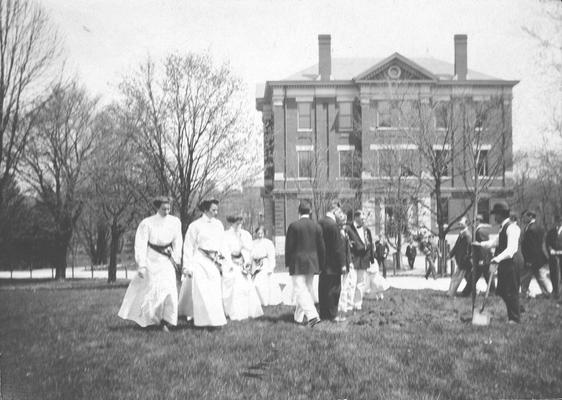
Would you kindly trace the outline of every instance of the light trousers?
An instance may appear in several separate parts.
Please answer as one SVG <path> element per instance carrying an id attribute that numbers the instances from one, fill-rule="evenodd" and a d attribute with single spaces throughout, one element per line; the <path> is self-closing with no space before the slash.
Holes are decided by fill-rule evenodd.
<path id="1" fill-rule="evenodd" d="M 314 275 L 310 274 L 311 275 L 291 275 L 293 285 L 294 295 L 296 306 L 294 314 L 294 320 L 298 323 L 302 323 L 305 316 L 308 321 L 319 317 L 319 316 L 314 303 L 314 290 L 313 285 Z"/>

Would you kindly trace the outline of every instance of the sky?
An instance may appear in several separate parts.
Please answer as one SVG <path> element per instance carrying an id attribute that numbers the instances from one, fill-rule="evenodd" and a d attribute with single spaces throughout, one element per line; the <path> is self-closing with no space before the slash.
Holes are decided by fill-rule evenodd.
<path id="1" fill-rule="evenodd" d="M 513 118 L 514 150 L 525 150 L 544 145 L 543 133 L 555 106 L 561 107 L 562 78 L 542 69 L 540 62 L 544 57 L 538 43 L 521 28 L 525 26 L 547 36 L 554 34 L 555 29 L 544 16 L 545 3 L 536 0 L 230 0 L 41 0 L 63 39 L 67 73 L 79 78 L 92 94 L 101 96 L 103 102 L 109 102 L 118 96 L 118 83 L 149 56 L 154 60 L 162 59 L 171 52 L 208 51 L 217 62 L 228 62 L 233 70 L 245 83 L 249 110 L 259 122 L 261 118 L 254 105 L 256 84 L 281 79 L 318 62 L 318 34 L 332 34 L 332 57 L 384 58 L 397 51 L 407 57 L 429 56 L 453 63 L 453 34 L 468 34 L 468 68 L 504 79 L 521 81 L 514 89 Z"/>

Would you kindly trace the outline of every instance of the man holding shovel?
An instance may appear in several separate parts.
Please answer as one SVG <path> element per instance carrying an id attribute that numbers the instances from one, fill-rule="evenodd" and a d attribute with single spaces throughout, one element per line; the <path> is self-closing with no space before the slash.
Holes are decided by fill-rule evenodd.
<path id="1" fill-rule="evenodd" d="M 519 296 L 518 297 L 519 285 L 519 271 L 514 262 L 514 258 L 519 249 L 519 242 L 520 230 L 518 226 L 510 220 L 510 213 L 509 206 L 503 201 L 495 204 L 490 214 L 494 214 L 496 223 L 502 224 L 497 238 L 488 241 L 478 242 L 473 242 L 473 246 L 481 246 L 487 248 L 495 247 L 494 257 L 491 260 L 490 273 L 493 274 L 497 271 L 498 275 L 498 282 L 496 292 L 504 301 L 506 305 L 508 317 L 508 323 L 519 323 L 520 319 Z"/>

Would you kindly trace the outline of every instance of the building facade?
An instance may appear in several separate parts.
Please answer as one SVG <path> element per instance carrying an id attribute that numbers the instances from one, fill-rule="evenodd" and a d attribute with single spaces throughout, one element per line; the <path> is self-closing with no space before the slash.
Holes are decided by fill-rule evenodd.
<path id="1" fill-rule="evenodd" d="M 483 186 L 478 190 L 478 211 L 487 218 L 495 200 L 508 197 L 511 193 L 512 133 L 511 124 L 512 90 L 518 81 L 503 80 L 467 69 L 467 35 L 454 35 L 454 64 L 430 58 L 406 58 L 397 52 L 383 59 L 331 58 L 331 35 L 319 35 L 318 39 L 319 63 L 284 79 L 268 82 L 257 90 L 256 107 L 262 114 L 264 133 L 264 221 L 269 231 L 274 233 L 277 249 L 282 249 L 287 226 L 297 218 L 297 207 L 301 199 L 311 199 L 316 214 L 323 214 L 326 203 L 333 197 L 340 198 L 349 210 L 361 208 L 368 213 L 367 222 L 378 235 L 393 227 L 391 221 L 401 214 L 408 224 L 397 229 L 404 231 L 426 228 L 435 231 L 437 218 L 444 222 L 452 221 L 465 210 L 475 187 Z M 436 180 L 440 189 L 434 189 Z"/>

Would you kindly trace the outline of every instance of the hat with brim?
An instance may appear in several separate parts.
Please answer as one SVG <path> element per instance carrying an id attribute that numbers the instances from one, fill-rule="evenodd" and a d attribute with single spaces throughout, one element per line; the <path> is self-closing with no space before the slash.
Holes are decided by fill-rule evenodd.
<path id="1" fill-rule="evenodd" d="M 510 210 L 508 205 L 507 203 L 502 201 L 503 202 L 499 202 L 495 203 L 490 213 L 493 214 L 498 214 L 509 213 Z"/>

